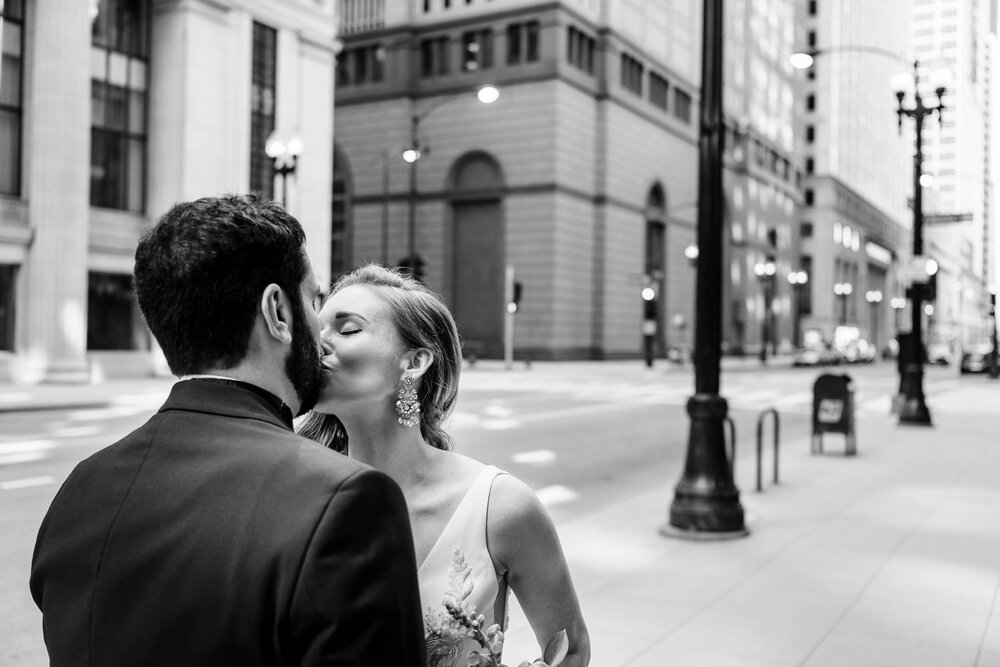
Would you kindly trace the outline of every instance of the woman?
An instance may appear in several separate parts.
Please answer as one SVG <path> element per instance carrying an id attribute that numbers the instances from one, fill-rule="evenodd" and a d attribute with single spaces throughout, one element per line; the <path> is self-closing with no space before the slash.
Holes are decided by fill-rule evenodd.
<path id="1" fill-rule="evenodd" d="M 367 265 L 338 280 L 320 314 L 327 385 L 314 410 L 299 427 L 299 432 L 389 474 L 400 486 L 406 499 L 412 526 L 427 638 L 429 667 L 465 665 L 468 650 L 481 649 L 449 615 L 443 601 L 484 616 L 483 629 L 496 622 L 505 628 L 508 588 L 513 590 L 542 648 L 556 632 L 566 629 L 571 646 L 564 667 L 586 667 L 590 657 L 589 637 L 555 528 L 544 508 L 526 484 L 493 467 L 450 451 L 453 441 L 441 426 L 455 403 L 461 360 L 460 342 L 453 318 L 438 296 L 413 279 L 377 265 Z"/>

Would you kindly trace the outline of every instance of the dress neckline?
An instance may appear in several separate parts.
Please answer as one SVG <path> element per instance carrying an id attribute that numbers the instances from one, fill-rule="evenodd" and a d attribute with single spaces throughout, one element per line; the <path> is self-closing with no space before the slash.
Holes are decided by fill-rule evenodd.
<path id="1" fill-rule="evenodd" d="M 418 569 L 418 576 L 424 569 L 427 564 L 432 561 L 435 554 L 443 548 L 442 543 L 450 528 L 468 505 L 467 501 L 473 493 L 480 485 L 485 477 L 489 474 L 494 476 L 500 470 L 493 466 L 487 465 L 475 478 L 470 485 L 448 520 L 421 564 Z"/>

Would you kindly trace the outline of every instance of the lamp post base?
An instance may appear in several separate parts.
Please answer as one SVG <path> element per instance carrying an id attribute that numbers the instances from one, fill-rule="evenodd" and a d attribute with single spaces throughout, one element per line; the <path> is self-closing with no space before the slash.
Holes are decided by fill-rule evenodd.
<path id="1" fill-rule="evenodd" d="M 665 535 L 695 539 L 738 537 L 749 534 L 744 525 L 744 511 L 739 499 L 739 492 L 733 480 L 730 455 L 727 455 L 724 425 L 728 404 L 721 396 L 706 393 L 693 395 L 688 401 L 687 410 L 692 419 L 684 474 L 675 489 L 675 497 L 669 509 L 669 524 L 660 531 Z"/>
<path id="2" fill-rule="evenodd" d="M 925 401 L 923 391 L 923 372 L 920 367 L 908 369 L 906 376 L 906 392 L 899 413 L 899 424 L 932 426 L 930 413 Z"/>

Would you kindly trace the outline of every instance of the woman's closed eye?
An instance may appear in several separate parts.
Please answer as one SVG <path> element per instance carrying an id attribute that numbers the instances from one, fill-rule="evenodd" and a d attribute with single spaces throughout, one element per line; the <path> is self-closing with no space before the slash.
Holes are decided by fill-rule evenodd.
<path id="1" fill-rule="evenodd" d="M 341 335 L 346 336 L 350 336 L 361 332 L 361 329 L 353 326 L 348 327 L 343 327 L 337 332 Z"/>

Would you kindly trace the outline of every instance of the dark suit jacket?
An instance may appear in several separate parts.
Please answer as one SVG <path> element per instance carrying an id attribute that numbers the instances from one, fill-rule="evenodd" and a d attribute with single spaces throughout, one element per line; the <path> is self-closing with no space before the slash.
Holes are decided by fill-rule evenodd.
<path id="1" fill-rule="evenodd" d="M 62 486 L 41 525 L 33 559 L 30 588 L 43 616 L 44 634 L 52 665 L 134 666 L 379 665 L 425 665 L 425 653 L 413 543 L 403 495 L 390 477 L 294 434 L 267 398 L 243 387 L 191 380 L 177 383 L 161 410 L 138 430 L 79 464 Z"/>

